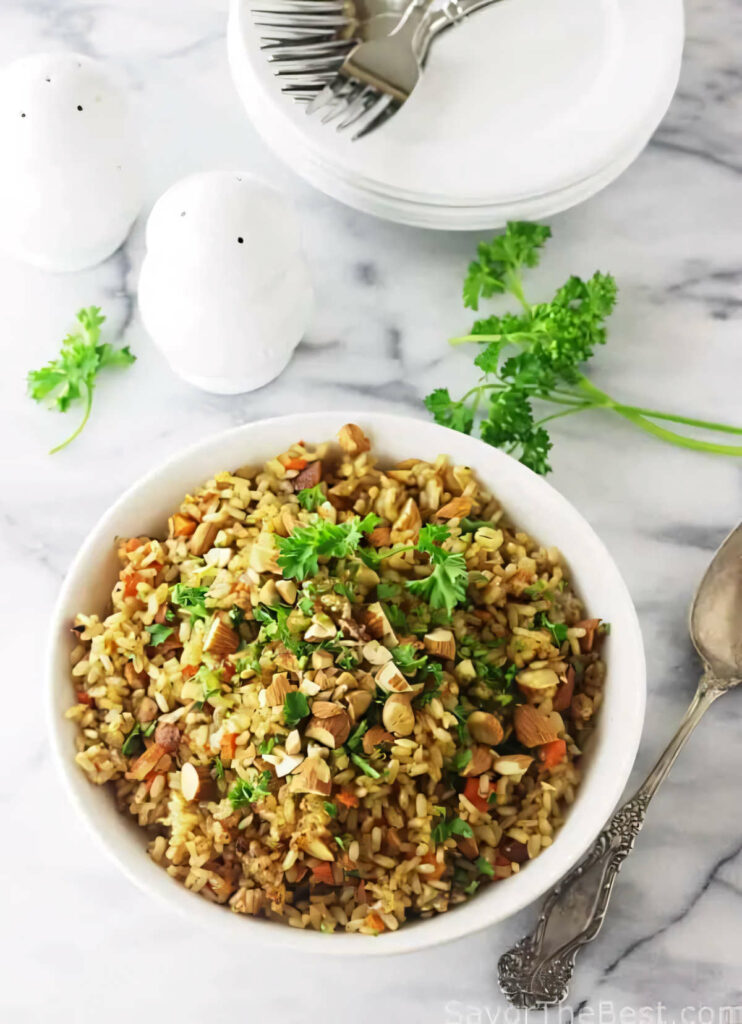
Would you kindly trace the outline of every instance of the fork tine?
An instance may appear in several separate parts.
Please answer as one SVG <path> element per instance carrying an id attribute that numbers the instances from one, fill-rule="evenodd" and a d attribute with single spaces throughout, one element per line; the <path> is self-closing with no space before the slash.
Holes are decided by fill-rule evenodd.
<path id="1" fill-rule="evenodd" d="M 336 71 L 330 71 L 325 73 L 319 72 L 307 73 L 303 74 L 299 73 L 284 76 L 279 78 L 282 91 L 287 92 L 296 87 L 316 86 L 316 91 L 321 91 L 323 87 L 331 85 L 337 77 Z"/>
<path id="2" fill-rule="evenodd" d="M 352 80 L 348 80 L 346 89 L 342 90 L 338 93 L 336 102 L 329 108 L 322 118 L 322 123 L 327 124 L 339 117 L 344 116 L 348 109 L 354 102 L 365 88 L 363 84 Z"/>
<path id="3" fill-rule="evenodd" d="M 355 122 L 365 114 L 367 110 L 377 102 L 380 95 L 378 91 L 371 86 L 365 86 L 348 105 L 344 113 L 343 119 L 337 126 L 337 130 L 341 131 L 348 127 Z"/>
<path id="4" fill-rule="evenodd" d="M 276 77 L 280 79 L 288 75 L 322 73 L 336 73 L 342 65 L 344 59 L 343 54 L 335 57 L 277 61 L 270 62 Z"/>
<path id="5" fill-rule="evenodd" d="M 292 15 L 306 13 L 329 14 L 343 13 L 345 4 L 333 2 L 324 2 L 324 0 L 292 0 L 292 2 L 282 2 L 282 0 L 277 0 L 273 3 L 263 3 L 259 6 L 250 7 L 252 14 L 287 14 Z"/>
<path id="6" fill-rule="evenodd" d="M 263 47 L 270 61 L 278 61 L 284 58 L 293 59 L 309 58 L 321 55 L 333 55 L 337 53 L 345 54 L 355 44 L 350 40 L 334 40 L 320 41 L 315 40 L 311 42 L 292 44 L 288 43 Z"/>
<path id="7" fill-rule="evenodd" d="M 335 75 L 333 81 L 327 84 L 317 96 L 311 101 L 306 110 L 307 115 L 311 115 L 335 101 L 338 92 L 342 87 L 345 80 Z"/>
<path id="8" fill-rule="evenodd" d="M 363 117 L 358 119 L 362 122 L 359 128 L 352 137 L 352 141 L 357 141 L 378 128 L 396 113 L 401 104 L 389 95 L 382 95 L 377 102 L 367 109 Z"/>
<path id="9" fill-rule="evenodd" d="M 305 14 L 295 15 L 283 12 L 273 12 L 253 18 L 255 26 L 264 27 L 287 28 L 316 28 L 320 30 L 337 29 L 344 27 L 350 23 L 348 18 L 342 14 Z"/>

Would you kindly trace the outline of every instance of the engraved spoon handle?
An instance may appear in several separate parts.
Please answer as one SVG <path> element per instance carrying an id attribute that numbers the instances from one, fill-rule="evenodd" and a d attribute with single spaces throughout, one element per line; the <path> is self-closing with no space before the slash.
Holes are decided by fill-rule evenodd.
<path id="1" fill-rule="evenodd" d="M 597 935 L 603 922 L 617 874 L 633 846 L 644 821 L 649 802 L 668 773 L 686 741 L 708 708 L 726 688 L 707 671 L 701 680 L 695 695 L 676 733 L 644 782 L 630 799 L 614 814 L 580 862 L 569 871 L 546 899 L 535 929 L 502 956 L 498 964 L 500 987 L 510 1002 L 519 1008 L 540 1009 L 559 1004 L 567 997 L 576 957 L 580 949 Z"/>

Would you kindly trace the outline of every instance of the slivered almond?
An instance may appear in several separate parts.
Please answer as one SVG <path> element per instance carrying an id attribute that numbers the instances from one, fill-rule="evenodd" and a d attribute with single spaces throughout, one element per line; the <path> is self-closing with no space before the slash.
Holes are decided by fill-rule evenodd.
<path id="1" fill-rule="evenodd" d="M 239 634 L 230 626 L 226 616 L 217 613 L 213 619 L 206 636 L 204 644 L 204 650 L 219 659 L 223 658 L 237 650 L 239 646 Z"/>
<path id="2" fill-rule="evenodd" d="M 504 734 L 503 728 L 498 718 L 490 713 L 478 710 L 468 715 L 467 726 L 473 738 L 479 743 L 495 746 L 502 741 Z"/>
<path id="3" fill-rule="evenodd" d="M 315 670 L 331 668 L 334 663 L 333 655 L 329 651 L 322 649 L 312 652 L 311 658 L 312 666 Z"/>
<path id="4" fill-rule="evenodd" d="M 316 837 L 301 836 L 298 841 L 298 845 L 302 847 L 306 852 L 320 860 L 330 862 L 334 861 L 334 856 L 326 844 L 320 839 Z"/>
<path id="5" fill-rule="evenodd" d="M 526 692 L 540 693 L 543 691 L 551 690 L 555 692 L 559 682 L 559 678 L 557 674 L 553 669 L 547 668 L 533 668 L 520 671 L 516 676 L 516 680 L 519 687 Z"/>
<path id="6" fill-rule="evenodd" d="M 301 750 L 301 739 L 299 731 L 297 729 L 293 729 L 287 736 L 284 746 L 287 754 L 292 755 L 298 754 Z"/>
<path id="7" fill-rule="evenodd" d="M 275 583 L 276 590 L 280 596 L 286 603 L 291 605 L 295 602 L 297 594 L 297 588 L 295 582 L 292 580 L 280 580 Z"/>
<path id="8" fill-rule="evenodd" d="M 190 802 L 196 800 L 209 800 L 215 793 L 215 786 L 209 770 L 208 766 L 197 766 L 187 761 L 181 768 L 181 791 L 185 800 Z"/>
<path id="9" fill-rule="evenodd" d="M 272 707 L 283 706 L 286 696 L 294 687 L 290 684 L 286 673 L 277 673 L 273 675 L 271 684 L 265 690 L 267 704 Z"/>
<path id="10" fill-rule="evenodd" d="M 375 747 L 383 743 L 393 743 L 394 737 L 381 726 L 375 725 L 370 728 L 363 736 L 362 744 L 364 752 L 368 755 L 372 754 Z"/>
<path id="11" fill-rule="evenodd" d="M 595 635 L 601 621 L 600 619 L 588 619 L 575 623 L 575 628 L 580 628 L 585 630 L 585 635 L 579 640 L 581 651 L 587 653 L 591 652 L 593 648 Z"/>
<path id="12" fill-rule="evenodd" d="M 309 739 L 313 739 L 332 749 L 338 749 L 348 739 L 351 724 L 349 716 L 345 710 L 341 709 L 339 714 L 326 718 L 319 718 L 313 715 L 309 719 L 303 734 Z"/>
<path id="13" fill-rule="evenodd" d="M 444 519 L 461 518 L 470 515 L 472 505 L 471 500 L 468 496 L 464 495 L 452 498 L 449 502 L 437 510 L 435 514 L 436 518 Z"/>
<path id="14" fill-rule="evenodd" d="M 474 861 L 478 857 L 479 853 L 478 845 L 476 839 L 472 836 L 468 837 L 461 837 L 457 839 L 457 848 L 467 860 Z"/>
<path id="15" fill-rule="evenodd" d="M 545 715 L 532 705 L 528 704 L 517 705 L 514 712 L 514 725 L 517 738 L 524 746 L 531 748 L 558 739 L 558 734 L 550 721 Z"/>
<path id="16" fill-rule="evenodd" d="M 132 689 L 143 688 L 148 684 L 149 680 L 148 673 L 144 670 L 137 672 L 131 662 L 127 662 L 124 668 L 124 675 L 127 683 Z"/>
<path id="17" fill-rule="evenodd" d="M 454 660 L 456 652 L 456 644 L 453 632 L 444 628 L 437 628 L 425 636 L 423 641 L 425 649 L 434 656 L 447 660 Z"/>
<path id="18" fill-rule="evenodd" d="M 160 760 L 167 752 L 164 747 L 155 742 L 150 745 L 133 763 L 130 770 L 125 776 L 126 778 L 141 781 L 155 768 Z"/>
<path id="19" fill-rule="evenodd" d="M 343 426 L 338 433 L 338 440 L 341 447 L 347 454 L 354 456 L 370 450 L 370 441 L 363 432 L 356 424 L 348 423 Z"/>
<path id="20" fill-rule="evenodd" d="M 552 709 L 559 712 L 565 711 L 569 708 L 573 697 L 575 681 L 575 672 L 573 666 L 569 665 L 567 669 L 565 678 L 561 683 L 556 694 L 552 700 Z"/>
<path id="21" fill-rule="evenodd" d="M 459 773 L 462 777 L 480 776 L 491 768 L 493 759 L 492 752 L 488 747 L 481 745 L 477 745 L 472 748 L 472 756 L 469 761 Z"/>
<path id="22" fill-rule="evenodd" d="M 318 700 L 313 702 L 311 709 L 314 717 L 320 719 L 327 719 L 345 713 L 341 705 L 331 701 Z"/>
<path id="23" fill-rule="evenodd" d="M 409 682 L 399 670 L 393 662 L 389 661 L 378 669 L 375 675 L 376 684 L 386 693 L 400 693 L 410 691 L 412 688 Z"/>
<path id="24" fill-rule="evenodd" d="M 495 771 L 504 776 L 522 776 L 534 761 L 534 758 L 523 754 L 514 754 L 496 758 L 493 765 Z"/>
<path id="25" fill-rule="evenodd" d="M 212 522 L 202 522 L 196 528 L 191 537 L 188 545 L 191 553 L 198 556 L 202 555 L 212 547 L 219 528 L 217 524 Z"/>

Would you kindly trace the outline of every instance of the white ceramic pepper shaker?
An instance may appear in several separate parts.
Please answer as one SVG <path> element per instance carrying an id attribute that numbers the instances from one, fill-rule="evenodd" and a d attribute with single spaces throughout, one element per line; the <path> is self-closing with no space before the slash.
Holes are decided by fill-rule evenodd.
<path id="1" fill-rule="evenodd" d="M 71 271 L 94 265 L 112 254 L 125 239 L 140 209 L 140 163 L 124 89 L 107 66 L 81 54 L 62 52 L 30 55 L 13 62 L 0 73 L 0 243 L 12 257 L 49 271 Z"/>
<path id="2" fill-rule="evenodd" d="M 313 301 L 307 265 L 301 253 L 299 223 L 289 204 L 276 190 L 245 172 L 211 171 L 190 176 L 173 185 L 157 202 L 148 219 L 146 235 L 147 250 L 139 281 L 139 304 L 144 325 L 177 374 L 196 386 L 215 393 L 232 394 L 250 391 L 267 384 L 285 368 L 310 319 Z"/>

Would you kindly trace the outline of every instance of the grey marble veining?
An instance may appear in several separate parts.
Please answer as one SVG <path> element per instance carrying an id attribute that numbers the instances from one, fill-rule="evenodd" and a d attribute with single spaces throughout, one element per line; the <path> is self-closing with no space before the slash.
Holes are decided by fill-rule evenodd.
<path id="1" fill-rule="evenodd" d="M 266 176 L 291 195 L 301 214 L 319 302 L 312 326 L 283 377 L 257 393 L 229 398 L 204 395 L 175 379 L 140 327 L 134 293 L 144 240 L 140 221 L 123 250 L 95 270 L 57 277 L 1 261 L 3 487 L 0 491 L 0 550 L 5 638 L 0 793 L 4 829 L 0 945 L 0 1018 L 3 1022 L 198 1021 L 209 1019 L 388 1022 L 508 1021 L 494 980 L 496 958 L 533 920 L 535 907 L 497 927 L 452 945 L 397 959 L 350 963 L 275 955 L 252 945 L 224 949 L 136 891 L 103 856 L 72 812 L 53 770 L 43 721 L 41 663 L 47 617 L 66 567 L 89 527 L 124 487 L 185 444 L 229 425 L 290 410 L 333 408 L 392 409 L 423 417 L 420 397 L 442 382 L 461 389 L 472 377 L 470 360 L 444 343 L 468 323 L 459 299 L 460 279 L 478 236 L 430 233 L 372 220 L 312 191 L 266 151 L 247 122 L 229 81 L 224 49 L 223 0 L 3 0 L 0 10 L 0 62 L 30 51 L 67 46 L 118 62 L 130 84 L 148 157 L 148 203 L 178 177 L 206 167 L 241 167 Z M 555 238 L 532 287 L 548 289 L 568 272 L 612 271 L 620 283 L 620 299 L 606 348 L 593 361 L 597 384 L 633 402 L 742 423 L 742 250 L 742 70 L 742 6 L 734 0 L 696 0 L 688 6 L 688 41 L 680 88 L 669 114 L 645 153 L 619 180 L 590 202 L 552 220 Z M 735 694 L 713 707 L 655 802 L 634 854 L 621 875 L 604 932 L 581 959 L 570 1005 L 586 1024 L 613 1024 L 622 1008 L 653 1007 L 653 1022 L 694 1007 L 682 1024 L 717 1024 L 720 1006 L 742 1005 L 742 701 Z M 671 734 L 693 690 L 697 668 L 686 635 L 687 602 L 715 546 L 742 513 L 742 474 L 738 463 L 669 448 L 605 414 L 555 423 L 554 484 L 585 513 L 616 556 L 637 605 L 647 646 L 650 685 L 646 725 L 634 779 L 639 780 Z M 70 450 L 51 458 L 45 451 L 69 431 L 69 419 L 39 409 L 24 396 L 24 373 L 50 358 L 77 307 L 103 305 L 113 333 L 131 345 L 139 359 L 131 371 L 101 378 L 90 426 Z"/>

